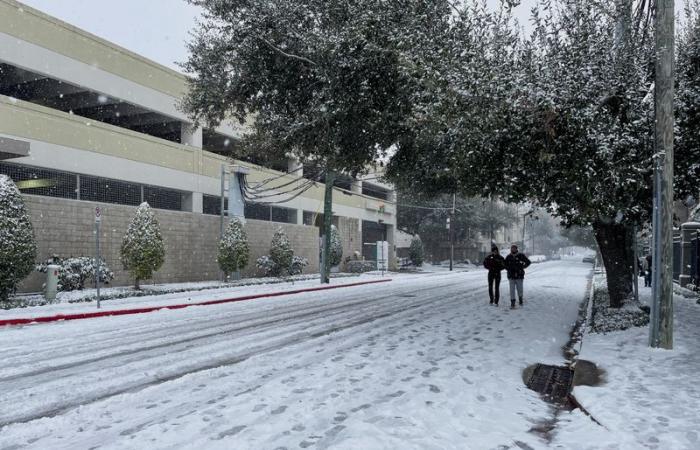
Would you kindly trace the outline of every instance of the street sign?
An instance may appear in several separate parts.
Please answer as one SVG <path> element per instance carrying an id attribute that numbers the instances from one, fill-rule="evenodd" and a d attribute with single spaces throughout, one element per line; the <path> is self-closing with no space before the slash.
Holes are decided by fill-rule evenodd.
<path id="1" fill-rule="evenodd" d="M 99 207 L 95 207 L 95 223 L 101 223 L 101 208 Z"/>

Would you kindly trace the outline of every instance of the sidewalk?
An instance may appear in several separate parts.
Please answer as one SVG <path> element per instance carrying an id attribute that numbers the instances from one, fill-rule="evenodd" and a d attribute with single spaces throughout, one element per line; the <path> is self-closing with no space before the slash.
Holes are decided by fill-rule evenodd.
<path id="1" fill-rule="evenodd" d="M 601 448 L 632 449 L 644 448 L 673 449 L 700 449 L 700 308 L 695 299 L 676 295 L 674 299 L 675 316 L 674 350 L 652 349 L 648 347 L 648 327 L 638 327 L 606 334 L 590 334 L 585 337 L 579 358 L 593 362 L 603 371 L 603 383 L 597 387 L 577 386 L 574 390 L 575 397 L 604 427 L 599 426 L 578 410 L 562 415 L 553 444 L 570 449 L 597 449 Z M 640 287 L 640 302 L 648 304 L 651 294 L 648 288 Z"/>
<path id="2" fill-rule="evenodd" d="M 313 279 L 296 282 L 291 282 L 189 291 L 165 294 L 130 297 L 102 302 L 101 308 L 97 310 L 95 302 L 64 303 L 57 303 L 48 305 L 0 310 L 0 325 L 16 324 L 12 321 L 21 321 L 45 318 L 51 318 L 42 321 L 53 321 L 65 319 L 97 317 L 101 316 L 151 312 L 158 309 L 178 309 L 189 306 L 195 306 L 246 300 L 261 297 L 267 297 L 292 294 L 302 292 L 326 289 L 385 281 L 390 281 L 390 277 L 360 276 L 350 278 L 346 277 L 332 278 L 329 285 L 321 285 L 318 279 Z"/>

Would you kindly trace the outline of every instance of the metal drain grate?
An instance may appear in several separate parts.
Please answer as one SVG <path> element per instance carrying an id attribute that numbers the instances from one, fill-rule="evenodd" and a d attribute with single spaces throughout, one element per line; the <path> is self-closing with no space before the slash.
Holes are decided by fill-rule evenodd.
<path id="1" fill-rule="evenodd" d="M 541 364 L 537 364 L 526 383 L 527 387 L 543 395 L 549 400 L 558 403 L 563 403 L 568 402 L 568 395 L 571 390 L 574 372 L 569 368 Z"/>

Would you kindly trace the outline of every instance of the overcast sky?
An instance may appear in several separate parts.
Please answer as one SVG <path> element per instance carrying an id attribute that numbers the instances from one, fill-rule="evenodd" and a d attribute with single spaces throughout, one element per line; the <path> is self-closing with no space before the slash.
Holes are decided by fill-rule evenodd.
<path id="1" fill-rule="evenodd" d="M 183 61 L 187 58 L 185 43 L 188 38 L 188 32 L 194 27 L 194 23 L 200 11 L 183 0 L 20 0 L 24 3 L 144 56 L 176 70 L 180 70 L 174 62 Z M 537 0 L 521 0 L 521 5 L 514 11 L 522 26 L 528 27 L 530 10 Z M 491 6 L 498 5 L 499 0 L 486 0 Z"/>

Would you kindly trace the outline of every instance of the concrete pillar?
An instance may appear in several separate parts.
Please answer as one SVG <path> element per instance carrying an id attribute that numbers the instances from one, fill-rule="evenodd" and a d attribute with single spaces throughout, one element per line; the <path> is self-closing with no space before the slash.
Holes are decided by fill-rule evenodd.
<path id="1" fill-rule="evenodd" d="M 700 223 L 694 222 L 688 222 L 681 225 L 681 267 L 679 279 L 679 283 L 682 288 L 691 282 L 691 275 L 690 271 L 691 263 L 691 259 L 693 256 L 693 251 L 692 240 L 697 237 L 697 233 L 700 228 Z"/>
<path id="2" fill-rule="evenodd" d="M 181 144 L 201 149 L 203 145 L 203 132 L 202 128 L 196 128 L 191 124 L 183 122 L 181 125 Z"/>
<path id="3" fill-rule="evenodd" d="M 352 181 L 351 187 L 351 191 L 354 193 L 358 194 L 362 194 L 362 188 L 363 182 L 360 180 L 356 179 Z"/>
<path id="4" fill-rule="evenodd" d="M 386 238 L 388 242 L 389 254 L 389 259 L 388 263 L 390 271 L 394 271 L 398 270 L 396 263 L 396 250 L 395 246 L 396 242 L 395 237 L 395 226 L 392 224 L 386 224 Z"/>
<path id="5" fill-rule="evenodd" d="M 197 192 L 192 192 L 183 194 L 183 200 L 182 205 L 183 211 L 198 213 L 203 213 L 203 193 Z"/>
<path id="6" fill-rule="evenodd" d="M 288 168 L 288 173 L 292 174 L 296 177 L 302 177 L 303 175 L 303 166 L 297 158 L 288 158 L 287 162 Z"/>

